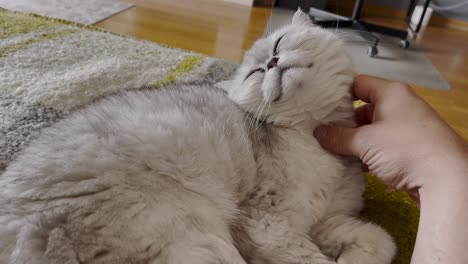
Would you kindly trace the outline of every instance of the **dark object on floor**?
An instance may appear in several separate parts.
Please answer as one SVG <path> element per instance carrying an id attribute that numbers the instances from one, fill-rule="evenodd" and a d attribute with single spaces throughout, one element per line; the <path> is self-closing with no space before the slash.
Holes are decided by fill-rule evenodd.
<path id="1" fill-rule="evenodd" d="M 354 7 L 353 12 L 351 17 L 346 17 L 313 8 L 310 8 L 310 13 L 316 24 L 326 28 L 349 28 L 357 30 L 363 33 L 362 36 L 367 39 L 370 43 L 368 54 L 371 57 L 375 57 L 378 53 L 378 48 L 379 38 L 370 32 L 375 32 L 399 38 L 400 40 L 399 46 L 404 49 L 408 48 L 410 44 L 408 40 L 408 32 L 405 30 L 400 30 L 383 26 L 365 22 L 359 18 L 360 16 L 362 8 L 363 0 L 356 0 Z M 330 20 L 320 20 L 319 17 L 328 17 L 333 18 Z"/>

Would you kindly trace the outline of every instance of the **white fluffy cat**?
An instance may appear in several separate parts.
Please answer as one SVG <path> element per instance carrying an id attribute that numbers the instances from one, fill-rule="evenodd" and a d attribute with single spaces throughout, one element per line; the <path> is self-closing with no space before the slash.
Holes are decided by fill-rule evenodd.
<path id="1" fill-rule="evenodd" d="M 312 136 L 313 128 L 322 123 L 338 123 L 349 126 L 354 125 L 352 99 L 350 93 L 352 74 L 350 62 L 343 50 L 339 39 L 332 33 L 312 25 L 307 16 L 298 10 L 292 24 L 257 41 L 245 58 L 233 79 L 219 84 L 228 94 L 212 87 L 188 85 L 154 90 L 132 91 L 110 96 L 76 112 L 42 133 L 0 177 L 0 263 L 170 263 L 212 263 L 235 264 L 247 263 L 374 264 L 389 264 L 396 252 L 392 238 L 378 226 L 358 220 L 365 184 L 359 162 L 334 156 L 321 149 Z"/>

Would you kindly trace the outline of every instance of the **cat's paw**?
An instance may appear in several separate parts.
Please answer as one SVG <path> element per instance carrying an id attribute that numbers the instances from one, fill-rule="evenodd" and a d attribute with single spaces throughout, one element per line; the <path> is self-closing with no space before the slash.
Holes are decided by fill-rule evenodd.
<path id="1" fill-rule="evenodd" d="M 376 227 L 373 232 L 371 232 L 361 237 L 360 241 L 356 241 L 356 243 L 345 246 L 337 259 L 337 264 L 390 264 L 396 253 L 396 247 L 392 237 L 380 228 Z"/>

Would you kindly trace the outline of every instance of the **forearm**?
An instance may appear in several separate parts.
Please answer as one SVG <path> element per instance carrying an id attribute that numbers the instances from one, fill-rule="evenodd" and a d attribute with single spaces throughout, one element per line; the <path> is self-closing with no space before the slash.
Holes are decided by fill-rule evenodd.
<path id="1" fill-rule="evenodd" d="M 427 177 L 435 180 L 422 186 L 419 192 L 421 207 L 421 213 L 418 234 L 411 264 L 464 264 L 468 263 L 468 250 L 467 246 L 468 234 L 468 230 L 466 226 L 468 222 L 468 157 L 465 153 L 449 160 L 438 165 L 439 169 L 432 168 L 426 172 L 433 175 L 435 177 Z"/>

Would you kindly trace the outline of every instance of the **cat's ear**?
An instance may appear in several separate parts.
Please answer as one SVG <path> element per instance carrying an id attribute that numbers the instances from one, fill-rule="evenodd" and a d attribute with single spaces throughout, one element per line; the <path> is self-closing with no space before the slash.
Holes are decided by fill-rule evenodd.
<path id="1" fill-rule="evenodd" d="M 303 12 L 299 7 L 298 9 L 295 13 L 292 20 L 292 24 L 299 25 L 312 26 L 314 25 L 312 20 L 308 14 Z"/>
<path id="2" fill-rule="evenodd" d="M 233 85 L 233 81 L 231 80 L 225 80 L 227 81 L 222 81 L 217 83 L 214 85 L 215 87 L 220 89 L 228 93 L 229 93 L 229 91 Z"/>

